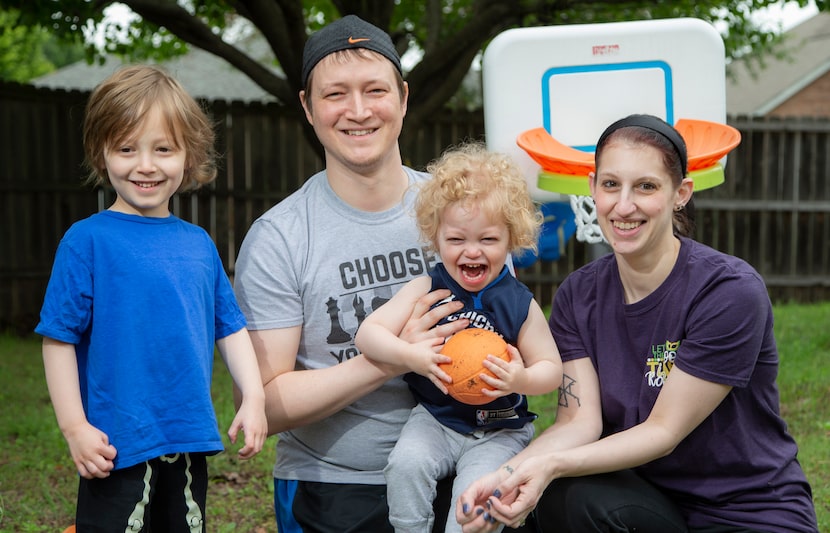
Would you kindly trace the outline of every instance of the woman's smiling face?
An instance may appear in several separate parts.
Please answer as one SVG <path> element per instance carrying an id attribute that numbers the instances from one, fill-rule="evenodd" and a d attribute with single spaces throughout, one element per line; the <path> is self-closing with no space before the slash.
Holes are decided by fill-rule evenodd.
<path id="1" fill-rule="evenodd" d="M 691 187 L 683 186 L 677 189 L 665 165 L 662 152 L 656 148 L 646 144 L 636 144 L 624 139 L 609 141 L 602 153 L 601 159 L 597 161 L 597 171 L 589 181 L 596 209 L 597 221 L 606 239 L 616 254 L 633 254 L 655 251 L 673 241 L 673 227 L 672 223 L 675 206 L 685 204 L 691 194 Z"/>

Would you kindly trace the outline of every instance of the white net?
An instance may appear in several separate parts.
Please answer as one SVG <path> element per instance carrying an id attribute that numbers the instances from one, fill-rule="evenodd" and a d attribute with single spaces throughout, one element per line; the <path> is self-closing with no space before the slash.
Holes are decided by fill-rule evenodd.
<path id="1" fill-rule="evenodd" d="M 579 241 L 593 244 L 602 242 L 606 242 L 597 223 L 596 211 L 594 202 L 591 196 L 585 196 L 569 195 L 571 207 L 575 215 L 576 229 L 576 237 Z"/>

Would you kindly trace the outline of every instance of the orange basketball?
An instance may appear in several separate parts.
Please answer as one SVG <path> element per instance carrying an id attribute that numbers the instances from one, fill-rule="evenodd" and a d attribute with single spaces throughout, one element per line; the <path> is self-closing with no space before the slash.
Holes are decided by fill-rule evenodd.
<path id="1" fill-rule="evenodd" d="M 481 392 L 482 388 L 490 387 L 481 379 L 480 374 L 494 375 L 483 366 L 483 362 L 489 353 L 506 361 L 510 359 L 507 349 L 507 344 L 499 335 L 491 331 L 475 328 L 468 328 L 453 335 L 442 348 L 441 353 L 452 358 L 452 363 L 444 363 L 439 366 L 452 377 L 453 382 L 446 385 L 452 397 L 461 402 L 472 405 L 480 405 L 492 402 L 494 398 L 487 396 Z"/>

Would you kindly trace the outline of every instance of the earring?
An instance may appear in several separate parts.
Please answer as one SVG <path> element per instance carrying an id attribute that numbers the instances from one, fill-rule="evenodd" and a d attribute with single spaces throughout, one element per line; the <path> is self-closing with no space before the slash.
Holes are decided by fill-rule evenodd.
<path id="1" fill-rule="evenodd" d="M 676 206 L 675 204 L 674 210 L 675 212 L 679 212 L 683 210 L 684 208 L 684 204 L 677 204 Z"/>

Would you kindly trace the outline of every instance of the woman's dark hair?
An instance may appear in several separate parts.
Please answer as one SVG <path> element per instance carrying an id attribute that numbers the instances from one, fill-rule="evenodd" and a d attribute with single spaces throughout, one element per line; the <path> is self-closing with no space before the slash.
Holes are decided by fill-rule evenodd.
<path id="1" fill-rule="evenodd" d="M 679 186 L 681 182 L 687 175 L 687 155 L 685 142 L 678 132 L 663 120 L 651 115 L 630 115 L 610 125 L 600 137 L 597 143 L 595 155 L 595 162 L 599 160 L 606 145 L 612 140 L 623 140 L 636 144 L 646 144 L 658 150 L 662 155 L 663 164 L 671 176 L 675 186 Z M 693 198 L 690 198 L 687 204 L 674 212 L 673 225 L 673 230 L 676 235 L 692 237 L 695 230 L 694 216 L 695 212 Z"/>

